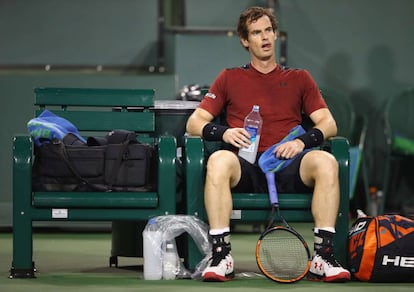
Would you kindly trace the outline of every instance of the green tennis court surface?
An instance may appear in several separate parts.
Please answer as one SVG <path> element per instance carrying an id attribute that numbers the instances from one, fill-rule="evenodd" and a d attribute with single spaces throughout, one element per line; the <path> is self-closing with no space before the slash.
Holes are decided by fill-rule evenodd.
<path id="1" fill-rule="evenodd" d="M 376 283 L 365 283 L 353 281 L 346 283 L 321 283 L 304 280 L 291 284 L 281 284 L 273 282 L 261 275 L 255 261 L 255 245 L 260 231 L 253 232 L 252 226 L 236 226 L 236 232 L 232 236 L 232 245 L 236 271 L 236 279 L 225 283 L 205 283 L 198 280 L 185 279 L 181 280 L 171 280 L 149 281 L 143 280 L 142 265 L 142 259 L 119 257 L 119 268 L 109 267 L 109 259 L 111 248 L 111 234 L 107 232 L 98 233 L 94 232 L 66 233 L 36 232 L 34 238 L 34 258 L 37 268 L 36 279 L 8 279 L 12 256 L 12 234 L 7 232 L 0 233 L 0 291 L 54 291 L 86 291 L 90 292 L 121 291 L 160 291 L 171 292 L 178 291 L 182 292 L 189 291 L 231 291 L 244 292 L 284 290 L 309 292 L 316 291 L 333 291 L 337 292 L 348 291 L 356 292 L 361 291 L 413 291 L 414 283 L 394 283 L 390 284 Z M 293 225 L 305 238 L 311 248 L 313 246 L 312 225 L 307 223 L 298 223 Z"/>

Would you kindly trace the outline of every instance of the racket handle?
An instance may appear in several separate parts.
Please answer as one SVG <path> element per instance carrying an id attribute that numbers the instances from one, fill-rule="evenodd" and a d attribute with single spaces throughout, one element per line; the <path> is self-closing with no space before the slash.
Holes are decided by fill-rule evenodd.
<path id="1" fill-rule="evenodd" d="M 277 191 L 275 183 L 275 173 L 273 172 L 266 172 L 266 176 L 269 194 L 270 201 L 272 205 L 278 205 L 278 198 Z"/>

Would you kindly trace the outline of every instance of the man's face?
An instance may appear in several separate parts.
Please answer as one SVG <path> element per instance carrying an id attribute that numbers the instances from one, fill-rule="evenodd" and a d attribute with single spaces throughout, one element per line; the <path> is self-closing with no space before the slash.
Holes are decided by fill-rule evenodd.
<path id="1" fill-rule="evenodd" d="M 241 42 L 244 47 L 248 47 L 250 53 L 253 57 L 261 60 L 265 60 L 270 58 L 274 56 L 274 46 L 276 38 L 276 35 L 272 27 L 271 22 L 268 16 L 263 16 L 255 21 L 254 21 L 247 24 L 248 30 L 248 39 L 241 39 Z"/>

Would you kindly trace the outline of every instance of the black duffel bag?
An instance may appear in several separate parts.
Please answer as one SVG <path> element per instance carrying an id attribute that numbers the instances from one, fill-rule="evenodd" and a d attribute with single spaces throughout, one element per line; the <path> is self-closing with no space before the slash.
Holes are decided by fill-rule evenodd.
<path id="1" fill-rule="evenodd" d="M 157 157 L 155 148 L 147 144 L 141 144 L 136 141 L 135 133 L 121 130 L 123 141 L 114 140 L 112 134 L 111 139 L 88 139 L 88 144 L 76 143 L 58 140 L 35 147 L 35 155 L 32 173 L 32 183 L 34 191 L 152 191 L 156 189 L 157 167 Z M 96 141 L 89 144 L 89 140 Z M 127 133 L 134 135 L 125 135 Z"/>
<path id="2" fill-rule="evenodd" d="M 127 146 L 124 144 L 109 144 L 107 147 L 105 157 L 105 183 L 111 190 L 118 191 L 131 190 L 138 191 L 140 190 L 145 191 L 156 190 L 157 166 L 157 157 L 155 149 L 151 146 L 147 144 L 128 144 Z"/>

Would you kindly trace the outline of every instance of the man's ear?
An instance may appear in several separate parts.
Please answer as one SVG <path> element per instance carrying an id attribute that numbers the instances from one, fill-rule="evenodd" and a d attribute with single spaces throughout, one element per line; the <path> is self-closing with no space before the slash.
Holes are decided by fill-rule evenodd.
<path id="1" fill-rule="evenodd" d="M 243 47 L 247 49 L 249 46 L 248 40 L 246 39 L 240 38 L 240 43 L 241 43 Z"/>

